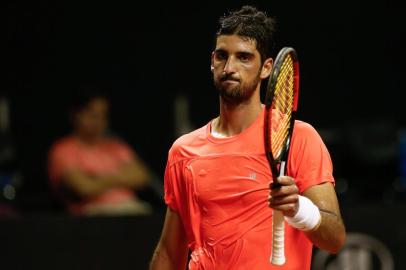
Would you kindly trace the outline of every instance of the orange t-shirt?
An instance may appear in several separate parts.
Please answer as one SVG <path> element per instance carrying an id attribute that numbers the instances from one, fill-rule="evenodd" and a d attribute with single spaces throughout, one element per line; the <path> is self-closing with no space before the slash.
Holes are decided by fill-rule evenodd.
<path id="1" fill-rule="evenodd" d="M 61 179 L 64 172 L 70 169 L 78 169 L 88 175 L 95 176 L 107 173 L 112 173 L 126 163 L 134 159 L 134 152 L 125 144 L 117 140 L 111 139 L 104 139 L 95 145 L 90 147 L 82 144 L 73 136 L 69 136 L 61 139 L 54 144 L 50 151 L 49 158 L 49 174 L 52 186 L 57 187 L 60 185 Z M 82 210 L 88 205 L 117 203 L 127 201 L 134 198 L 134 193 L 131 189 L 121 188 L 114 188 L 90 199 L 84 199 L 77 201 L 69 200 L 63 198 L 67 204 L 69 211 L 74 214 L 81 214 Z"/>
<path id="2" fill-rule="evenodd" d="M 286 264 L 281 267 L 274 266 L 269 262 L 272 238 L 272 210 L 268 206 L 269 185 L 272 180 L 270 168 L 264 152 L 263 133 L 263 123 L 264 113 L 262 112 L 252 125 L 236 136 L 225 138 L 216 138 L 211 135 L 211 123 L 179 138 L 173 145 L 169 153 L 165 176 L 165 201 L 169 208 L 177 212 L 182 220 L 188 241 L 188 246 L 192 251 L 189 269 L 220 270 L 255 270 L 278 269 L 301 270 L 310 269 L 312 248 L 312 243 L 303 232 L 293 228 L 285 222 L 285 246 Z M 296 121 L 294 129 L 288 162 L 287 175 L 294 177 L 301 194 L 311 186 L 326 182 L 334 182 L 330 156 L 321 138 L 312 126 L 302 121 Z"/>

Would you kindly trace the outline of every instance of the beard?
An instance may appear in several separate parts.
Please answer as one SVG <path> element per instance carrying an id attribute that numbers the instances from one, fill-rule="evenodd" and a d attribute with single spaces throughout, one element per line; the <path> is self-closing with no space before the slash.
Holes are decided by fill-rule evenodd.
<path id="1" fill-rule="evenodd" d="M 259 72 L 253 80 L 245 82 L 241 82 L 241 80 L 235 78 L 230 74 L 225 74 L 220 77 L 217 80 L 214 76 L 214 84 L 216 89 L 218 90 L 219 94 L 225 102 L 234 104 L 238 104 L 242 103 L 250 98 L 255 91 L 260 81 L 260 74 Z M 237 82 L 236 84 L 225 86 L 223 82 L 229 80 Z"/>

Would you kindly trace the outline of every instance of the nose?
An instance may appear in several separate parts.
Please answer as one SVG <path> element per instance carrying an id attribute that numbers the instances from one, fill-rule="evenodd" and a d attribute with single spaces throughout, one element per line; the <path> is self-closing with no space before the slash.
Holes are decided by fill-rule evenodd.
<path id="1" fill-rule="evenodd" d="M 235 61 L 233 57 L 229 57 L 227 60 L 226 65 L 225 63 L 224 70 L 223 70 L 226 74 L 235 73 L 236 71 L 236 66 Z"/>

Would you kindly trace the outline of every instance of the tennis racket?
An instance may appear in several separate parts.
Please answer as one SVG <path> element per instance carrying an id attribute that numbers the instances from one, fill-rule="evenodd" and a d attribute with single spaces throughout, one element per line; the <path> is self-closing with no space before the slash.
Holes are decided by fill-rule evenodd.
<path id="1" fill-rule="evenodd" d="M 276 177 L 285 175 L 285 170 L 287 162 L 290 143 L 298 103 L 299 83 L 299 68 L 297 55 L 294 49 L 289 47 L 284 47 L 277 55 L 272 73 L 268 80 L 265 101 L 264 136 L 266 156 L 269 162 L 273 178 L 272 188 L 278 187 Z M 283 215 L 280 211 L 274 210 L 272 224 L 273 229 L 272 242 L 272 251 L 270 259 L 271 263 L 275 265 L 283 265 L 286 261 L 284 253 L 284 219 Z"/>

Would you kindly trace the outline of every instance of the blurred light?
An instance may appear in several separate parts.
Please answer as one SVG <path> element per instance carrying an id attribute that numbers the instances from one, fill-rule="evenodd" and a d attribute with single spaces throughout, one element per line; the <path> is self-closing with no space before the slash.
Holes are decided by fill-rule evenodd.
<path id="1" fill-rule="evenodd" d="M 16 193 L 16 192 L 15 188 L 11 185 L 6 185 L 3 190 L 3 195 L 6 199 L 10 200 L 14 200 Z"/>
<path id="2" fill-rule="evenodd" d="M 370 270 L 374 269 L 389 270 L 394 270 L 394 258 L 391 250 L 387 247 L 385 243 L 371 235 L 357 232 L 349 232 L 347 236 L 346 242 L 341 250 L 338 254 L 332 254 L 320 249 L 315 254 L 313 260 L 313 270 Z"/>

